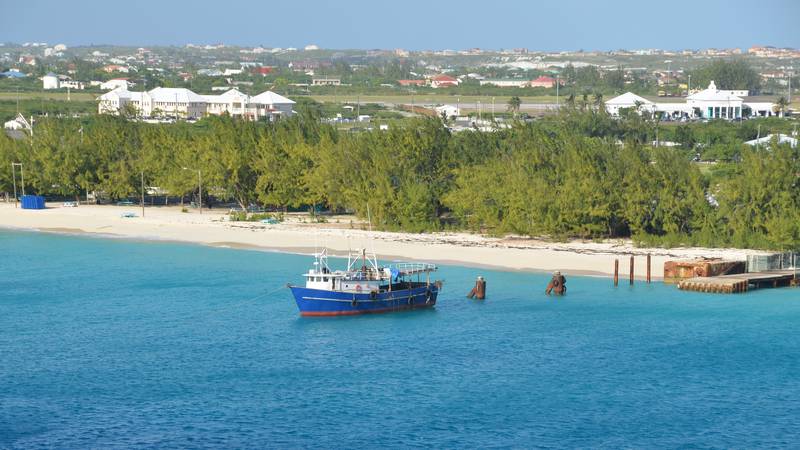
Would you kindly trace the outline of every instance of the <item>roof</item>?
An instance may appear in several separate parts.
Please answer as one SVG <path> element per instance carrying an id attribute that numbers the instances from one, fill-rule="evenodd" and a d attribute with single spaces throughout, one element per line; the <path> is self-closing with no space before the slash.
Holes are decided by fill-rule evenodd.
<path id="1" fill-rule="evenodd" d="M 10 70 L 0 74 L 0 76 L 11 78 L 23 78 L 27 76 L 26 74 L 18 71 Z"/>
<path id="2" fill-rule="evenodd" d="M 433 81 L 442 82 L 455 82 L 459 81 L 457 79 L 445 74 L 439 74 L 441 75 L 434 76 L 432 79 Z"/>
<path id="3" fill-rule="evenodd" d="M 733 95 L 731 90 L 718 90 L 713 80 L 711 81 L 708 88 L 690 95 L 687 98 L 687 100 L 702 101 L 742 101 L 741 97 Z"/>
<path id="4" fill-rule="evenodd" d="M 772 139 L 777 139 L 779 144 L 789 144 L 793 148 L 797 147 L 798 139 L 785 134 L 781 134 L 773 135 L 771 134 L 764 137 L 748 141 L 744 143 L 752 146 L 759 145 L 768 145 L 774 140 Z"/>
<path id="5" fill-rule="evenodd" d="M 57 79 L 58 75 L 52 72 L 48 72 L 44 77 L 56 77 Z"/>
<path id="6" fill-rule="evenodd" d="M 275 93 L 271 91 L 267 91 L 255 96 L 250 98 L 250 103 L 269 104 L 295 104 L 295 102 L 287 98 Z"/>
<path id="7" fill-rule="evenodd" d="M 634 106 L 638 101 L 644 105 L 652 105 L 653 102 L 645 98 L 635 94 L 631 92 L 626 92 L 626 93 L 606 101 L 606 105 L 618 105 L 622 106 L 627 105 Z"/>
<path id="8" fill-rule="evenodd" d="M 169 88 L 159 87 L 147 92 L 153 101 L 160 102 L 198 103 L 207 103 L 206 99 L 202 96 L 197 94 L 190 90 L 185 88 Z"/>
<path id="9" fill-rule="evenodd" d="M 232 100 L 243 99 L 246 101 L 250 98 L 247 95 L 234 88 L 224 92 L 224 93 L 217 95 L 201 95 L 207 102 L 218 103 L 226 103 Z"/>
<path id="10" fill-rule="evenodd" d="M 557 80 L 556 79 L 551 77 L 545 76 L 539 76 L 539 77 L 531 81 L 536 82 L 549 82 L 553 83 Z"/>

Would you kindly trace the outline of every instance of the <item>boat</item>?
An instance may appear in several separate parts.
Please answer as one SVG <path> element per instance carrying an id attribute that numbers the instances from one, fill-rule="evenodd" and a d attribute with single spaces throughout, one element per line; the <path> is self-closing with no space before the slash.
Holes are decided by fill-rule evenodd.
<path id="1" fill-rule="evenodd" d="M 365 249 L 348 253 L 347 270 L 331 270 L 328 264 L 327 249 L 314 254 L 313 267 L 304 274 L 306 286 L 297 286 L 289 285 L 301 316 L 340 316 L 391 312 L 434 307 L 442 285 L 442 281 L 432 281 L 430 275 L 438 270 L 434 264 L 422 263 L 398 263 L 387 266 L 379 266 L 375 256 L 368 257 Z"/>

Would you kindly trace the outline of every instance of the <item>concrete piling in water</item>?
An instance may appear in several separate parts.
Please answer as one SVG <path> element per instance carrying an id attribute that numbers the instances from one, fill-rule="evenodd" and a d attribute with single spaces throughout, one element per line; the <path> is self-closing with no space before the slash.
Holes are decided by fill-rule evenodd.
<path id="1" fill-rule="evenodd" d="M 633 254 L 630 258 L 630 285 L 633 285 L 634 283 L 634 258 Z"/>
<path id="2" fill-rule="evenodd" d="M 618 286 L 619 276 L 619 260 L 615 258 L 614 265 L 614 287 Z"/>
<path id="3" fill-rule="evenodd" d="M 479 300 L 484 300 L 486 293 L 486 281 L 482 276 L 478 276 L 476 280 L 475 285 L 467 296 L 469 298 L 476 298 Z"/>

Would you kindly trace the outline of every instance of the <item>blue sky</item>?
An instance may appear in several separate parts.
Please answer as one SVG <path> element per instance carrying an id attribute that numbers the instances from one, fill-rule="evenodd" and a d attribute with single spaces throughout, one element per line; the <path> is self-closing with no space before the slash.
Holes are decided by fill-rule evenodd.
<path id="1" fill-rule="evenodd" d="M 491 49 L 522 47 L 538 50 L 607 50 L 623 48 L 665 48 L 748 47 L 757 44 L 800 48 L 800 0 L 728 0 L 606 1 L 550 0 L 545 2 L 516 0 L 490 1 L 372 0 L 320 1 L 316 0 L 250 1 L 203 1 L 135 0 L 131 2 L 88 1 L 0 0 L 0 41 L 64 43 L 68 45 L 104 44 L 137 45 L 183 45 L 187 43 L 222 43 L 245 46 L 300 47 L 313 43 L 325 48 L 353 48 L 460 49 L 476 47 Z"/>

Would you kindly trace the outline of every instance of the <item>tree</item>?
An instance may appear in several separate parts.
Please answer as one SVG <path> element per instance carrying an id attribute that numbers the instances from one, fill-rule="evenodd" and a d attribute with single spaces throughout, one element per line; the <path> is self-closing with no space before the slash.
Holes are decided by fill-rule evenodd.
<path id="1" fill-rule="evenodd" d="M 782 118 L 785 114 L 785 112 L 789 104 L 787 98 L 782 96 L 776 101 L 775 107 L 774 105 L 775 111 L 776 112 L 778 112 Z"/>
<path id="2" fill-rule="evenodd" d="M 520 109 L 521 105 L 521 101 L 520 97 L 516 96 L 514 96 L 509 99 L 508 104 L 508 110 L 514 113 L 514 116 L 516 116 Z"/>
<path id="3" fill-rule="evenodd" d="M 760 75 L 745 61 L 741 59 L 727 60 L 716 60 L 709 64 L 698 68 L 691 72 L 693 84 L 700 86 L 706 86 L 713 80 L 718 88 L 730 90 L 736 89 L 749 90 L 751 94 L 759 92 L 761 83 Z"/>

